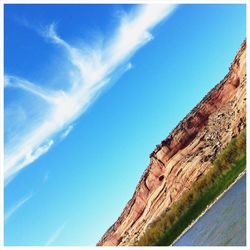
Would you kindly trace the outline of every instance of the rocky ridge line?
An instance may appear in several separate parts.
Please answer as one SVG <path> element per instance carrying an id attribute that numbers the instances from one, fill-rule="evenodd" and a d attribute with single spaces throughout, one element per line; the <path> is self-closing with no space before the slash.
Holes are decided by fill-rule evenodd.
<path id="1" fill-rule="evenodd" d="M 97 245 L 100 246 L 124 246 L 134 244 L 143 233 L 149 224 L 166 209 L 169 209 L 172 204 L 179 199 L 183 192 L 189 189 L 196 180 L 212 167 L 212 163 L 218 152 L 235 136 L 246 127 L 246 41 L 244 41 L 235 58 L 225 78 L 210 91 L 203 99 L 177 126 L 166 139 L 162 141 L 150 155 L 150 163 L 148 167 L 144 172 L 137 186 L 132 198 L 127 204 L 119 218 L 107 231 Z"/>

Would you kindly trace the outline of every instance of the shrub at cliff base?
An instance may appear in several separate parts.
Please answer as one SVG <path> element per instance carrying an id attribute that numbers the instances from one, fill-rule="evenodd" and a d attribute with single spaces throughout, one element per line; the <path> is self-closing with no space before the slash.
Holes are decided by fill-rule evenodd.
<path id="1" fill-rule="evenodd" d="M 194 220 L 200 215 L 209 204 L 215 200 L 217 196 L 223 192 L 226 188 L 230 186 L 241 172 L 245 170 L 246 164 L 246 132 L 244 129 L 237 137 L 232 139 L 225 149 L 220 152 L 213 164 L 213 167 L 204 175 L 197 180 L 193 185 L 192 189 L 184 193 L 179 201 L 173 204 L 169 210 L 165 212 L 152 223 L 150 224 L 145 232 L 136 244 L 139 246 L 162 245 L 170 245 L 183 231 Z"/>

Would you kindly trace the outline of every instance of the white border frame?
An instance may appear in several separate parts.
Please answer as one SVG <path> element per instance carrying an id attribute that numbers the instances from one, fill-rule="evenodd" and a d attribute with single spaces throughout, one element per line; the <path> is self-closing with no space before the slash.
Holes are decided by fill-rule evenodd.
<path id="1" fill-rule="evenodd" d="M 4 246 L 4 173 L 3 169 L 4 157 L 4 114 L 3 116 L 4 108 L 4 39 L 4 4 L 103 4 L 107 3 L 114 4 L 120 4 L 124 3 L 133 4 L 143 4 L 147 3 L 158 4 L 170 3 L 177 4 L 246 4 L 246 34 L 249 35 L 250 29 L 248 26 L 250 19 L 249 20 L 250 3 L 246 0 L 197 0 L 122 0 L 60 0 L 2 0 L 0 3 L 0 58 L 1 56 L 0 65 L 0 139 L 0 249 L 7 250 L 38 250 L 42 249 L 55 250 L 62 250 L 95 249 L 100 247 L 91 246 L 21 246 L 16 247 Z M 246 216 L 247 224 L 246 232 L 247 236 L 247 245 L 238 247 L 219 247 L 221 250 L 228 249 L 250 249 L 248 240 L 250 240 L 249 219 L 248 215 L 249 211 L 249 174 L 247 174 L 247 183 L 246 187 L 247 191 L 247 212 Z M 247 83 L 247 124 L 249 119 L 249 88 Z M 248 39 L 247 42 L 247 78 L 250 72 L 248 65 L 248 54 L 249 56 Z M 218 249 L 218 247 L 200 247 L 196 247 L 196 249 L 208 250 L 213 249 Z M 145 247 L 123 247 L 121 248 L 130 250 L 137 249 L 144 249 Z M 247 126 L 247 145 L 249 144 L 248 124 Z M 184 246 L 174 246 L 173 248 L 177 249 L 179 248 L 184 249 Z M 118 247 L 101 247 L 103 249 L 112 249 Z M 185 247 L 185 250 L 193 250 L 194 247 Z M 247 146 L 247 155 L 250 155 L 250 148 Z M 159 249 L 159 247 L 146 247 L 148 249 Z M 247 163 L 247 169 L 249 168 Z"/>

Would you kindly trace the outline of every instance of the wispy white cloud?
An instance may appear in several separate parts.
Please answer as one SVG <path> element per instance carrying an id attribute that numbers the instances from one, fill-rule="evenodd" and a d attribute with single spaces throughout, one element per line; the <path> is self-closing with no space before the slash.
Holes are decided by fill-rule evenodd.
<path id="1" fill-rule="evenodd" d="M 38 85 L 26 80 L 15 76 L 7 75 L 6 75 L 4 80 L 5 82 L 5 87 L 9 87 L 22 89 L 31 93 L 42 99 L 47 102 L 52 104 L 56 104 L 57 98 L 60 98 L 60 92 L 62 95 L 62 92 L 56 91 L 46 90 L 43 86 L 43 88 L 38 86 Z"/>
<path id="2" fill-rule="evenodd" d="M 32 198 L 33 194 L 29 194 L 28 196 L 24 197 L 20 200 L 13 206 L 7 211 L 6 211 L 4 215 L 4 220 L 6 224 L 8 221 L 18 210 L 19 209 L 27 202 Z"/>
<path id="3" fill-rule="evenodd" d="M 66 222 L 61 225 L 54 231 L 45 244 L 45 246 L 47 246 L 51 245 L 58 239 L 65 228 L 66 224 Z"/>
<path id="4" fill-rule="evenodd" d="M 61 140 L 63 140 L 70 134 L 73 129 L 73 125 L 69 125 L 68 128 L 66 128 L 65 132 L 64 130 L 60 137 Z"/>
<path id="5" fill-rule="evenodd" d="M 86 110 L 103 88 L 112 82 L 118 76 L 132 68 L 132 64 L 128 62 L 134 53 L 141 47 L 154 38 L 150 32 L 156 25 L 170 14 L 176 6 L 172 5 L 155 5 L 145 5 L 138 7 L 130 13 L 124 13 L 121 17 L 120 23 L 113 35 L 107 41 L 105 47 L 91 46 L 90 45 L 78 48 L 74 47 L 59 36 L 54 23 L 38 31 L 47 40 L 60 47 L 68 55 L 68 59 L 72 67 L 64 69 L 71 73 L 71 78 L 68 83 L 68 91 L 56 90 L 49 90 L 25 79 L 19 77 L 6 75 L 5 80 L 5 87 L 18 88 L 30 93 L 49 104 L 49 109 L 41 122 L 41 120 L 26 133 L 20 133 L 18 143 L 8 145 L 5 155 L 5 167 L 4 171 L 5 180 L 8 180 L 25 167 L 49 150 L 54 143 L 56 134 L 64 130 L 62 137 L 66 137 L 72 129 L 72 123 Z"/>
<path id="6" fill-rule="evenodd" d="M 14 175 L 24 167 L 28 165 L 45 153 L 47 152 L 54 143 L 55 142 L 51 139 L 47 142 L 38 144 L 38 146 L 31 142 L 31 143 L 27 142 L 28 144 L 26 145 L 24 144 L 23 148 L 20 147 L 16 155 L 13 154 L 8 157 L 5 158 L 5 185 L 9 184 L 9 177 L 10 179 Z M 35 139 L 38 141 L 38 134 Z M 32 138 L 30 138 L 30 141 L 32 141 Z"/>

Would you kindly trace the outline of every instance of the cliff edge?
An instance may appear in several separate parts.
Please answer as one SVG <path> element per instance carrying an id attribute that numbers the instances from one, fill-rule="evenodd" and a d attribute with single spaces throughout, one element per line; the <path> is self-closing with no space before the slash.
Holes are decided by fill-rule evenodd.
<path id="1" fill-rule="evenodd" d="M 132 198 L 127 204 L 119 218 L 107 231 L 97 245 L 100 246 L 127 246 L 135 243 L 143 233 L 149 224 L 176 201 L 179 199 L 183 192 L 189 189 L 195 181 L 209 169 L 218 152 L 228 144 L 233 137 L 240 133 L 246 126 L 246 41 L 244 41 L 235 58 L 230 67 L 229 72 L 222 81 L 211 90 L 203 99 L 177 126 L 166 139 L 162 141 L 150 155 L 150 164 L 143 174 L 137 186 Z"/>

